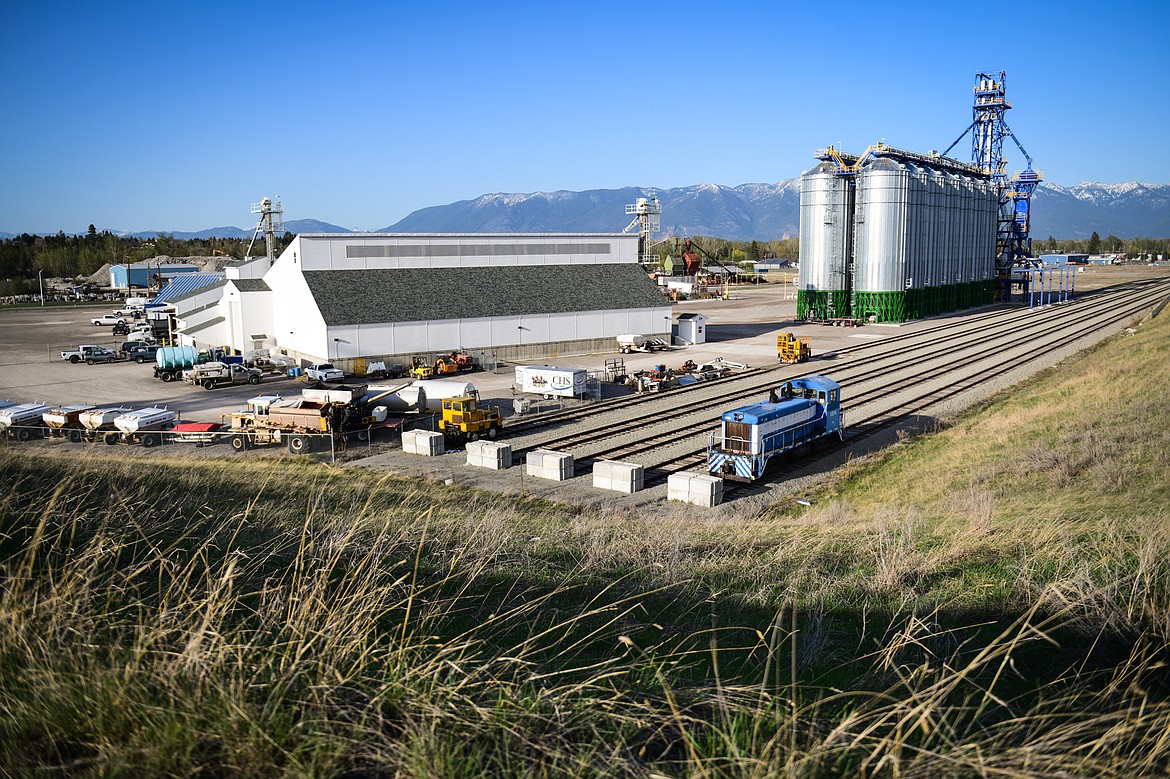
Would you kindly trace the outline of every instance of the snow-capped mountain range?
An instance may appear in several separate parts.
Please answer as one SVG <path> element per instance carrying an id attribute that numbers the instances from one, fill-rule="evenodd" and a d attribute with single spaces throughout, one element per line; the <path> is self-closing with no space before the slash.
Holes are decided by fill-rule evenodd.
<path id="1" fill-rule="evenodd" d="M 620 189 L 521 194 L 501 193 L 418 210 L 381 230 L 391 232 L 610 232 L 623 229 L 630 221 L 623 208 L 651 190 L 629 187 Z M 662 206 L 661 235 L 708 235 L 737 240 L 770 240 L 799 235 L 799 178 L 768 184 L 745 184 L 735 187 L 711 184 L 655 190 Z M 1116 184 L 1082 182 L 1070 188 L 1043 182 L 1034 196 L 1032 211 L 1032 238 L 1088 238 L 1095 230 L 1103 238 L 1112 234 L 1121 238 L 1170 236 L 1170 186 L 1135 182 Z"/>
<path id="2" fill-rule="evenodd" d="M 799 234 L 799 178 L 770 183 L 752 183 L 731 187 L 713 184 L 654 190 L 634 187 L 598 190 L 484 194 L 478 198 L 419 209 L 378 232 L 469 232 L 473 233 L 620 232 L 631 220 L 624 207 L 653 191 L 662 203 L 661 235 L 710 236 L 736 240 L 773 240 Z M 1082 182 L 1070 188 L 1044 182 L 1036 191 L 1032 208 L 1032 237 L 1041 241 L 1052 235 L 1058 239 L 1087 238 L 1095 231 L 1104 237 L 1170 237 L 1170 185 L 1133 182 L 1114 184 Z M 175 238 L 250 237 L 253 230 L 222 226 L 194 232 L 172 232 Z M 346 228 L 313 219 L 285 221 L 288 232 L 352 232 Z M 132 232 L 135 237 L 153 238 L 157 231 Z M 0 239 L 15 236 L 0 232 Z"/>

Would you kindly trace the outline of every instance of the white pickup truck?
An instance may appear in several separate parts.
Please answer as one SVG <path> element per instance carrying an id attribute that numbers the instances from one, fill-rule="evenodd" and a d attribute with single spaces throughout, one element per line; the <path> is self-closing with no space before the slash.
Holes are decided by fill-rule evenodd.
<path id="1" fill-rule="evenodd" d="M 340 381 L 344 379 L 344 374 L 341 370 L 336 368 L 332 363 L 311 364 L 305 371 L 305 375 L 308 381 L 321 381 L 325 382 L 334 381 Z"/>
<path id="2" fill-rule="evenodd" d="M 73 364 L 85 361 L 89 364 L 100 361 L 113 363 L 118 355 L 112 350 L 99 345 L 89 344 L 82 344 L 73 350 L 61 351 L 61 359 L 66 360 Z"/>

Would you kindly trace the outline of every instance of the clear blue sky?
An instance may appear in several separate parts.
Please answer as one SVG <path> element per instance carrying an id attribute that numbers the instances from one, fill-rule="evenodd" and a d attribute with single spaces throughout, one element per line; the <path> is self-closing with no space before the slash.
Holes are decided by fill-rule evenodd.
<path id="1" fill-rule="evenodd" d="M 879 3 L 743 2 L 444 2 L 121 3 L 8 1 L 0 5 L 0 232 L 82 232 L 90 222 L 102 230 L 192 230 L 229 225 L 251 227 L 249 204 L 266 195 L 282 197 L 287 219 L 315 218 L 358 230 L 386 227 L 414 210 L 490 193 L 772 182 L 798 175 L 813 164 L 812 150 L 835 142 L 857 152 L 878 140 L 913 151 L 944 150 L 970 121 L 974 72 L 1006 69 L 1011 126 L 1049 181 L 1067 186 L 1081 181 L 1170 183 L 1170 2 Z M 1009 169 L 1021 168 L 1022 156 L 1011 146 Z M 953 155 L 969 159 L 966 139 Z"/>

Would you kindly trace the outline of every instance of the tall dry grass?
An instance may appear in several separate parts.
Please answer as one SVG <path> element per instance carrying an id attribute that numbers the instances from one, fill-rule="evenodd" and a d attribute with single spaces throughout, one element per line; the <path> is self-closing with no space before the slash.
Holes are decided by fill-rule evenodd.
<path id="1" fill-rule="evenodd" d="M 304 464 L 232 460 L 229 480 L 220 461 L 171 459 L 152 466 L 0 447 L 0 641 L 0 771 L 6 775 L 635 776 L 773 777 L 1164 776 L 1170 741 L 1166 648 L 1170 643 L 1170 533 L 1165 473 L 1170 462 L 1166 323 L 1154 323 L 994 402 L 934 435 L 909 439 L 883 458 L 860 464 L 804 511 L 749 503 L 704 513 L 688 507 L 594 512 Z M 1105 385 L 1111 380 L 1143 400 L 1118 407 Z"/>

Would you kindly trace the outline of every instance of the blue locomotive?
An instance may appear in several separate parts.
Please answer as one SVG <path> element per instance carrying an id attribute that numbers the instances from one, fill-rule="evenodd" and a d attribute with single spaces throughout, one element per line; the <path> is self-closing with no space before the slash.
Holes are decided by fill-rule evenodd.
<path id="1" fill-rule="evenodd" d="M 713 437 L 708 454 L 708 469 L 711 474 L 738 481 L 753 481 L 761 477 L 770 459 L 782 453 L 832 435 L 843 439 L 844 419 L 840 408 L 840 385 L 825 376 L 813 375 L 790 381 L 771 393 L 769 400 L 725 412 L 722 416 L 721 433 Z"/>

